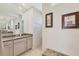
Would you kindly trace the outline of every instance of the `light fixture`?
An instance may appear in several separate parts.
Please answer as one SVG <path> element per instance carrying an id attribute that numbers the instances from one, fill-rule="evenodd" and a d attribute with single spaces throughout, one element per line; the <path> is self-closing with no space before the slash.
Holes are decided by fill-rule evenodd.
<path id="1" fill-rule="evenodd" d="M 22 6 L 25 7 L 27 5 L 24 3 L 22 3 Z"/>

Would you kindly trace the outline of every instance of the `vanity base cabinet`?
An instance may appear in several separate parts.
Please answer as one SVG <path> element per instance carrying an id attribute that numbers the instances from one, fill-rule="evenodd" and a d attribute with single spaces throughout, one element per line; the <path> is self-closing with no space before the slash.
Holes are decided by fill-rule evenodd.
<path id="1" fill-rule="evenodd" d="M 28 50 L 32 49 L 32 44 L 33 46 L 32 42 L 33 38 L 32 40 L 32 36 L 22 36 L 20 37 L 16 37 L 12 38 L 14 37 L 8 37 L 10 38 L 5 37 L 4 39 L 2 38 L 4 40 L 0 41 L 2 42 L 1 45 L 1 55 L 6 56 L 17 56 L 23 54 L 23 53 L 28 51 Z"/>

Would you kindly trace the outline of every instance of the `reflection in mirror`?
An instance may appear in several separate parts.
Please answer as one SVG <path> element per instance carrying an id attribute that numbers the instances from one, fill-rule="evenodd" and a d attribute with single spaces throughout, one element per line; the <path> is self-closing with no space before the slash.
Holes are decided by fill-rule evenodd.
<path id="1" fill-rule="evenodd" d="M 10 17 L 6 16 L 0 16 L 0 30 L 12 30 L 12 27 L 11 26 L 13 21 Z M 4 18 L 1 18 L 2 17 Z"/>
<path id="2" fill-rule="evenodd" d="M 18 32 L 19 31 L 20 33 L 22 30 L 22 28 L 20 28 L 22 21 L 19 17 L 7 16 L 0 16 L 0 30 L 11 31 L 16 32 L 14 31 Z M 19 30 L 17 30 L 17 29 L 18 29 Z M 21 30 L 21 31 L 20 31 L 20 30 Z"/>

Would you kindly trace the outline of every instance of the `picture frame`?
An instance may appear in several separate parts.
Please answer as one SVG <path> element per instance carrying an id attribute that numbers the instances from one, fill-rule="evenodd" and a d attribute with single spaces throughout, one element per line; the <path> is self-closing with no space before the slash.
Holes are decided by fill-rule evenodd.
<path id="1" fill-rule="evenodd" d="M 75 28 L 79 28 L 79 12 L 72 12 L 74 13 L 70 13 L 62 15 L 62 28 L 65 29 L 70 29 Z"/>
<path id="2" fill-rule="evenodd" d="M 53 13 L 49 13 L 45 15 L 45 27 L 48 28 L 54 27 L 53 26 Z"/>

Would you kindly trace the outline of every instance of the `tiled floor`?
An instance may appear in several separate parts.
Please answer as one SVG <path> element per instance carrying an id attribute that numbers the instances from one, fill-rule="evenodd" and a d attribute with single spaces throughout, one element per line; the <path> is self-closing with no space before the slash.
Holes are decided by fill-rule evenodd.
<path id="1" fill-rule="evenodd" d="M 46 50 L 45 51 L 40 48 L 38 48 L 30 50 L 22 55 L 23 56 L 43 56 L 41 55 L 48 56 L 68 56 L 64 54 L 53 50 L 48 49 Z"/>
<path id="2" fill-rule="evenodd" d="M 35 49 L 30 50 L 22 55 L 23 56 L 42 56 L 42 49 L 37 48 Z"/>

